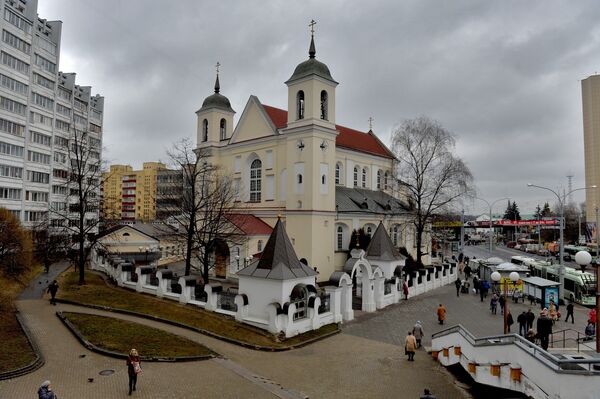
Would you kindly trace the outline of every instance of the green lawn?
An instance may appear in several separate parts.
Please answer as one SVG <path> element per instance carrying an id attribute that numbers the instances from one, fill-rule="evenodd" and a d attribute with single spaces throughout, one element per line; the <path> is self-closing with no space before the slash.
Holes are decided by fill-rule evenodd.
<path id="1" fill-rule="evenodd" d="M 233 319 L 219 314 L 190 306 L 182 305 L 176 302 L 145 295 L 123 288 L 107 285 L 101 277 L 93 273 L 86 272 L 86 285 L 78 286 L 78 276 L 70 270 L 61 276 L 59 283 L 60 287 L 56 298 L 73 301 L 84 304 L 107 306 L 112 308 L 137 312 L 178 322 L 251 345 L 268 347 L 274 349 L 297 345 L 309 340 L 338 330 L 337 325 L 333 324 L 325 326 L 318 330 L 310 332 L 285 340 L 254 327 L 237 322 Z"/>
<path id="2" fill-rule="evenodd" d="M 0 274 L 0 287 L 2 287 L 0 294 L 0 372 L 5 372 L 23 367 L 30 363 L 35 359 L 35 355 L 15 316 L 14 300 L 18 295 L 26 286 L 41 270 L 41 266 L 37 265 L 18 279 L 10 278 Z"/>
<path id="3" fill-rule="evenodd" d="M 123 320 L 107 317 L 80 313 L 64 312 L 65 316 L 88 341 L 100 348 L 127 355 L 131 348 L 136 348 L 141 356 L 148 357 L 208 356 L 214 354 L 211 350 L 200 344 L 174 334 L 140 324 Z"/>

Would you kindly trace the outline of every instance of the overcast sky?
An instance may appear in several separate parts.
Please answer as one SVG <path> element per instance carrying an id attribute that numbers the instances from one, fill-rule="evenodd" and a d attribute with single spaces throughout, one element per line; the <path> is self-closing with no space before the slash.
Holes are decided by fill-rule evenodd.
<path id="1" fill-rule="evenodd" d="M 337 123 L 364 131 L 368 130 L 368 117 L 374 117 L 374 131 L 388 144 L 394 127 L 404 119 L 425 115 L 435 119 L 458 137 L 456 150 L 472 170 L 480 196 L 491 201 L 507 196 L 515 200 L 525 214 L 539 203 L 555 201 L 550 193 L 525 187 L 528 182 L 554 188 L 567 187 L 567 174 L 573 174 L 573 188 L 584 186 L 583 138 L 580 80 L 600 70 L 600 8 L 596 1 L 358 1 L 259 1 L 39 0 L 39 17 L 63 22 L 60 70 L 77 73 L 77 84 L 93 86 L 93 92 L 105 96 L 104 136 L 105 156 L 112 163 L 127 163 L 139 169 L 143 161 L 165 160 L 165 148 L 182 137 L 195 137 L 196 111 L 214 87 L 214 63 L 221 62 L 221 93 L 229 98 L 239 117 L 250 95 L 257 95 L 263 104 L 287 108 L 287 89 L 283 82 L 290 77 L 296 65 L 307 58 L 309 39 L 308 21 L 315 18 L 317 58 L 327 64 L 338 83 L 336 111 Z M 473 213 L 487 208 L 478 201 L 466 205 Z M 583 202 L 584 196 L 580 191 L 573 199 Z M 499 201 L 498 210 L 505 208 L 505 201 Z"/>

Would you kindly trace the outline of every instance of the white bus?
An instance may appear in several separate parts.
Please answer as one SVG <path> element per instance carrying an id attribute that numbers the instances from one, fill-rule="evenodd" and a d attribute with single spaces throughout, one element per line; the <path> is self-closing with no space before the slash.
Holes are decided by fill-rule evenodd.
<path id="1" fill-rule="evenodd" d="M 565 267 L 564 284 L 564 295 L 566 299 L 588 306 L 595 306 L 596 281 L 595 274 L 586 272 L 569 267 Z M 554 281 L 559 282 L 559 265 L 544 261 L 538 261 L 530 258 L 519 256 L 513 256 L 510 262 L 529 267 L 531 275 Z"/>

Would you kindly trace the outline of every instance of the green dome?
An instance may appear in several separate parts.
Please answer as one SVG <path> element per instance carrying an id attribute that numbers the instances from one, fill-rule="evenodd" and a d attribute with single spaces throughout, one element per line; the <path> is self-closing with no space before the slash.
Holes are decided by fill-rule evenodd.
<path id="1" fill-rule="evenodd" d="M 219 108 L 227 111 L 234 112 L 231 106 L 230 102 L 227 97 L 224 96 L 219 93 L 214 93 L 205 99 L 202 105 L 202 109 L 215 107 L 213 108 Z"/>
<path id="2" fill-rule="evenodd" d="M 309 49 L 309 59 L 299 64 L 295 69 L 294 73 L 286 83 L 302 78 L 313 75 L 316 75 L 321 77 L 332 82 L 337 83 L 332 77 L 327 65 L 319 61 L 315 58 L 316 53 L 314 41 L 314 37 L 311 36 L 311 41 Z"/>
<path id="3" fill-rule="evenodd" d="M 315 58 L 309 58 L 309 59 L 299 64 L 295 69 L 294 73 L 288 81 L 292 81 L 301 78 L 312 75 L 316 75 L 328 80 L 334 81 L 327 65 L 319 61 Z"/>
<path id="4" fill-rule="evenodd" d="M 205 99 L 200 110 L 199 111 L 209 108 L 218 108 L 227 111 L 231 112 L 235 112 L 231 107 L 230 100 L 229 102 L 228 98 L 220 94 L 220 87 L 219 78 L 217 74 L 215 85 L 215 92 L 211 95 Z"/>

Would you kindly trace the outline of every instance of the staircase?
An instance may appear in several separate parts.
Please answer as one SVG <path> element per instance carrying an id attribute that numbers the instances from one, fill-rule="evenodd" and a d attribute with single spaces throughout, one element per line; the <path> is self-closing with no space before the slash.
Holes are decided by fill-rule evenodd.
<path id="1" fill-rule="evenodd" d="M 477 383 L 520 392 L 537 399 L 556 399 L 560 398 L 577 399 L 600 399 L 600 359 L 595 352 L 564 348 L 560 353 L 551 353 L 515 334 L 493 336 L 477 338 L 460 325 L 456 325 L 432 335 L 432 356 L 445 366 L 460 364 Z"/>

